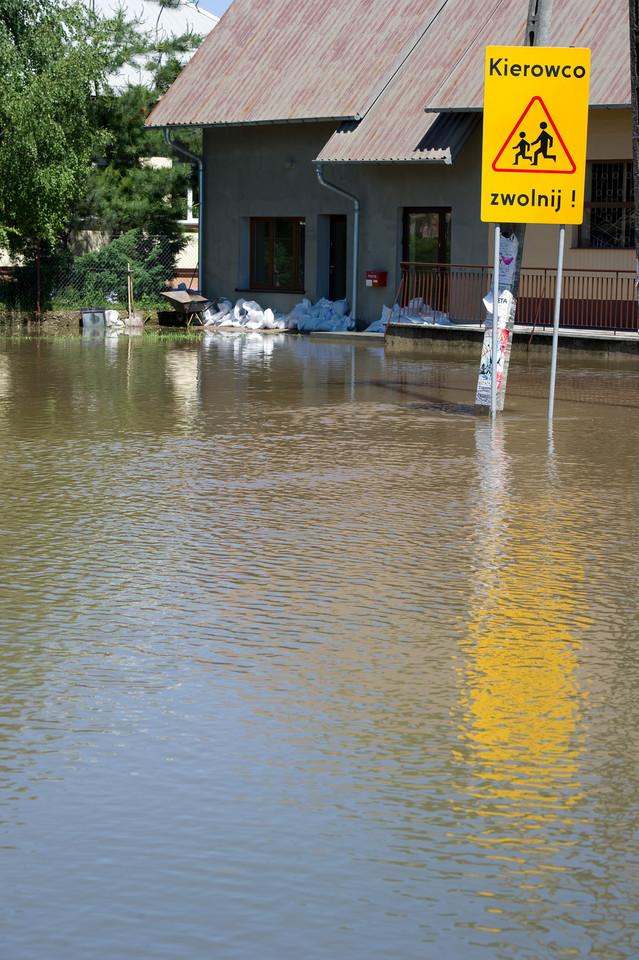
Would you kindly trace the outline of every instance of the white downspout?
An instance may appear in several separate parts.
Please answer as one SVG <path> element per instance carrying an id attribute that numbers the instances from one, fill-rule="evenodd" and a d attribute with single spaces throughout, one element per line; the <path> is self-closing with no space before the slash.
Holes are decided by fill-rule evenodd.
<path id="1" fill-rule="evenodd" d="M 186 148 L 179 145 L 171 139 L 169 127 L 165 127 L 165 136 L 166 142 L 176 150 L 198 165 L 199 204 L 198 221 L 198 291 L 202 295 L 202 267 L 203 261 L 202 257 L 203 243 L 203 219 L 202 215 L 203 209 L 203 159 Z"/>
<path id="2" fill-rule="evenodd" d="M 358 269 L 359 243 L 358 239 L 359 233 L 359 212 L 360 208 L 358 198 L 352 194 L 333 184 L 326 181 L 323 175 L 323 165 L 320 163 L 316 163 L 316 171 L 319 182 L 325 187 L 334 191 L 352 201 L 354 205 L 353 246 L 353 283 L 351 305 L 352 320 L 355 321 L 357 316 L 357 287 Z"/>

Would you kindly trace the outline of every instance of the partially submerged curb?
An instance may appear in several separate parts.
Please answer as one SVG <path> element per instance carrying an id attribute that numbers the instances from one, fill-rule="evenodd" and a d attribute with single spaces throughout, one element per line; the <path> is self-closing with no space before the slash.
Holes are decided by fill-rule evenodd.
<path id="1" fill-rule="evenodd" d="M 459 324 L 445 325 L 422 325 L 399 323 L 391 323 L 388 327 L 386 337 L 386 347 L 392 350 L 421 354 L 431 354 L 436 351 L 451 354 L 477 356 L 484 336 L 484 326 Z M 637 332 L 559 329 L 558 349 L 571 352 L 602 356 L 626 356 L 639 358 L 639 336 Z M 513 355 L 544 354 L 551 352 L 553 332 L 551 327 L 538 328 L 534 329 L 530 326 L 516 325 L 513 334 Z"/>

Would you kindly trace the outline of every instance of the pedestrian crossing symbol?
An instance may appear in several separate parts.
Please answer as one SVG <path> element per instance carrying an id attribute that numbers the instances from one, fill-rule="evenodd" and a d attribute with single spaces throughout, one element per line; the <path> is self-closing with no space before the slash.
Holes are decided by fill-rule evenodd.
<path id="1" fill-rule="evenodd" d="M 583 221 L 586 149 L 589 99 L 590 50 L 586 48 L 538 47 L 511 47 L 486 47 L 483 125 L 481 219 L 493 223 L 579 224 Z"/>
<path id="2" fill-rule="evenodd" d="M 512 130 L 492 164 L 492 170 L 499 172 L 526 172 L 574 174 L 576 166 L 564 141 L 541 97 L 534 96 Z"/>

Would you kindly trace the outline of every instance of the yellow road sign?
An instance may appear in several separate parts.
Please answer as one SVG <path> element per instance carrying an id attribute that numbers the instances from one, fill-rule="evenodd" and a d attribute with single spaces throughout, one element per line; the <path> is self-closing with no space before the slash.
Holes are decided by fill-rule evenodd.
<path id="1" fill-rule="evenodd" d="M 584 189 L 590 66 L 590 50 L 586 48 L 538 47 L 487 47 L 486 52 L 482 173 L 481 220 L 491 222 L 575 224 L 583 221 Z"/>

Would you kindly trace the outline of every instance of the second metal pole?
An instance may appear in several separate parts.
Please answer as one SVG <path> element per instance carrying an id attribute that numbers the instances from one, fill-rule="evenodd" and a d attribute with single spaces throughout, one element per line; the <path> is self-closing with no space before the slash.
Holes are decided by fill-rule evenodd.
<path id="1" fill-rule="evenodd" d="M 558 335 L 561 301 L 561 292 L 564 254 L 565 232 L 565 226 L 561 225 L 559 235 L 558 260 L 557 268 L 554 313 L 551 367 L 548 414 L 548 418 L 552 420 L 554 408 L 554 397 L 557 359 Z"/>
<path id="2" fill-rule="evenodd" d="M 493 299 L 492 330 L 492 339 L 491 354 L 492 358 L 491 367 L 491 416 L 495 418 L 497 410 L 497 372 L 498 350 L 498 312 L 499 290 L 500 244 L 500 224 L 495 224 L 494 247 Z"/>

